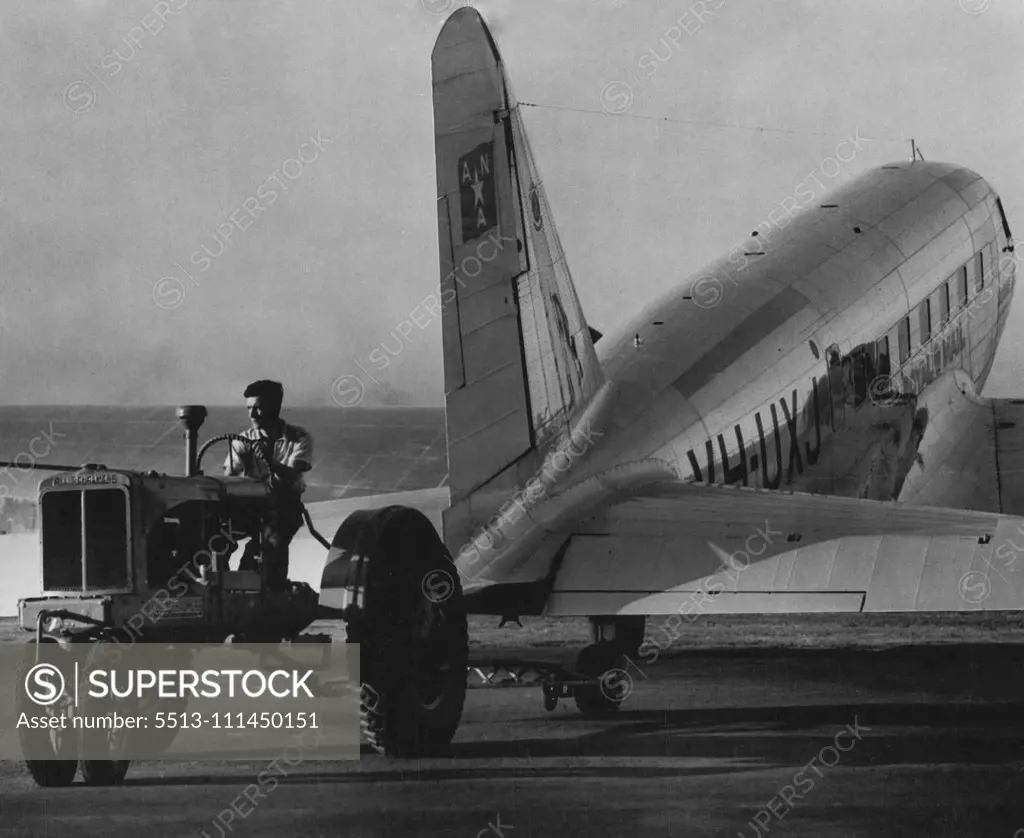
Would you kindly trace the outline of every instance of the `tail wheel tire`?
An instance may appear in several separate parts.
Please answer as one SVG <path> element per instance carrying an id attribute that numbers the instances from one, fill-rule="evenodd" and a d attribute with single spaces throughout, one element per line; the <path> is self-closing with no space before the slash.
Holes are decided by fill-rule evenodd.
<path id="1" fill-rule="evenodd" d="M 607 718 L 616 714 L 632 690 L 632 680 L 628 673 L 629 660 L 615 644 L 593 644 L 581 650 L 576 663 L 576 671 L 587 678 L 594 679 L 596 683 L 576 688 L 574 692 L 575 703 L 583 715 L 594 718 Z"/>
<path id="2" fill-rule="evenodd" d="M 64 787 L 72 784 L 78 771 L 77 748 L 69 729 L 29 729 L 19 726 L 18 735 L 23 753 L 48 754 L 51 758 L 39 760 L 25 760 L 26 767 L 37 786 L 48 788 Z M 23 712 L 31 716 L 57 716 L 66 715 L 65 703 L 63 699 L 50 706 L 42 708 L 31 702 L 22 686 L 29 671 L 35 664 L 35 655 L 26 655 L 19 668 L 16 684 L 16 710 L 18 717 Z M 55 645 L 55 641 L 43 641 Z M 30 646 L 37 642 L 33 639 Z"/>
<path id="3" fill-rule="evenodd" d="M 416 758 L 436 753 L 451 743 L 460 722 L 467 690 L 468 630 L 461 585 L 452 558 L 431 523 L 421 512 L 405 506 L 353 513 L 337 531 L 331 548 L 348 567 L 348 589 L 359 606 L 351 612 L 347 627 L 347 642 L 360 644 L 361 695 L 360 700 L 361 728 L 366 739 L 376 752 L 389 757 Z"/>

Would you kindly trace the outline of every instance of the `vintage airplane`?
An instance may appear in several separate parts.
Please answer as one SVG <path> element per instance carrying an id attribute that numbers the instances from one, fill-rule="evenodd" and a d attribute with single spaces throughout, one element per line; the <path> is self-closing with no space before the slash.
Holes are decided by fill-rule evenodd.
<path id="1" fill-rule="evenodd" d="M 960 166 L 915 160 L 875 168 L 684 278 L 614 333 L 602 337 L 584 317 L 503 61 L 480 13 L 464 7 L 447 18 L 432 52 L 440 282 L 424 288 L 423 307 L 442 317 L 449 486 L 399 495 L 309 503 L 317 530 L 336 531 L 327 554 L 312 536 L 292 543 L 292 568 L 307 567 L 319 578 L 321 613 L 345 616 L 349 642 L 360 642 L 363 730 L 380 753 L 412 757 L 448 743 L 457 732 L 467 691 L 468 614 L 586 616 L 595 641 L 581 652 L 572 672 L 551 670 L 544 686 L 548 702 L 571 694 L 585 713 L 615 712 L 632 667 L 657 653 L 685 617 L 697 614 L 1021 611 L 1024 591 L 1015 562 L 1024 544 L 1024 456 L 1018 424 L 1024 401 L 980 398 L 1011 308 L 1017 257 L 1001 201 L 982 177 Z"/>
<path id="2" fill-rule="evenodd" d="M 654 648 L 644 617 L 689 614 L 1021 610 L 1024 591 L 1015 562 L 1024 540 L 1020 402 L 980 398 L 1009 313 L 1017 268 L 1012 235 L 998 195 L 981 176 L 958 165 L 914 160 L 874 168 L 778 226 L 766 248 L 762 235 L 692 273 L 603 339 L 585 320 L 502 58 L 481 15 L 464 7 L 447 18 L 432 52 L 440 280 L 432 305 L 442 312 L 450 506 L 443 510 L 443 542 L 454 562 L 446 574 L 426 530 L 401 538 L 416 517 L 409 509 L 357 513 L 339 529 L 323 576 L 321 603 L 350 608 L 363 646 L 364 726 L 380 752 L 409 755 L 452 738 L 461 715 L 465 686 L 465 614 L 587 616 L 595 642 L 581 653 L 574 671 L 598 680 Z M 576 689 L 577 704 L 587 713 L 613 709 L 617 699 L 602 689 Z"/>

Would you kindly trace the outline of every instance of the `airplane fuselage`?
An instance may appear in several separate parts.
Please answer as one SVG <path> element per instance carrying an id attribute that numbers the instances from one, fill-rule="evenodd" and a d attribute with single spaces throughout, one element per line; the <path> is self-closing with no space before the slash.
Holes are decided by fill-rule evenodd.
<path id="1" fill-rule="evenodd" d="M 988 376 L 1012 300 L 1016 265 L 1010 233 L 994 190 L 975 173 L 953 165 L 918 161 L 872 169 L 804 210 L 776 232 L 729 251 L 656 300 L 596 347 L 606 381 L 573 423 L 565 469 L 543 469 L 550 479 L 536 499 L 523 492 L 515 499 L 524 516 L 506 506 L 485 528 L 486 562 L 472 545 L 461 560 L 464 573 L 507 581 L 534 581 L 548 570 L 563 525 L 579 520 L 606 500 L 656 480 L 735 484 L 762 488 L 896 501 L 914 463 L 924 424 L 921 397 L 940 376 L 958 369 L 979 393 Z"/>
<path id="2" fill-rule="evenodd" d="M 898 500 L 900 474 L 881 481 L 872 470 L 871 451 L 886 459 L 886 437 L 909 420 L 896 448 L 907 443 L 914 401 L 937 377 L 952 369 L 965 370 L 979 393 L 989 374 L 1013 295 L 1015 265 L 996 195 L 980 177 L 956 166 L 921 162 L 871 170 L 798 216 L 765 247 L 752 239 L 746 251 L 736 247 L 638 316 L 600 351 L 602 366 L 625 402 L 634 391 L 659 391 L 651 400 L 636 399 L 626 419 L 615 422 L 623 434 L 614 459 L 648 458 L 669 463 L 681 480 Z"/>

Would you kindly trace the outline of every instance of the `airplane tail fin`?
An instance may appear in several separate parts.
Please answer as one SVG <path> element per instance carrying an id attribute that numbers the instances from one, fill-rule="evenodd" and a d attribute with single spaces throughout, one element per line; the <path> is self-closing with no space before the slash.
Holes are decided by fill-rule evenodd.
<path id="1" fill-rule="evenodd" d="M 566 432 L 604 381 L 589 329 L 579 303 L 517 103 L 508 84 L 502 59 L 486 24 L 476 10 L 465 6 L 451 15 L 442 28 L 432 54 L 439 249 L 451 512 L 445 516 L 445 536 L 450 546 L 489 511 L 487 495 L 500 503 L 538 467 L 542 457 Z"/>

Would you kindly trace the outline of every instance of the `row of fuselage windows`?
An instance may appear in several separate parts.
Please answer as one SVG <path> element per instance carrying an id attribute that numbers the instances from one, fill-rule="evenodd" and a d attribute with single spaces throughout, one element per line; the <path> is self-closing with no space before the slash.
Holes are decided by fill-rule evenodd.
<path id="1" fill-rule="evenodd" d="M 906 363 L 912 355 L 912 350 L 928 343 L 934 335 L 941 331 L 951 316 L 967 306 L 971 298 L 981 292 L 985 288 L 986 271 L 991 271 L 995 264 L 996 245 L 993 241 L 962 266 L 916 307 L 912 313 L 904 318 L 883 337 L 876 342 L 876 352 L 878 360 L 878 375 L 891 375 L 891 351 L 896 348 L 898 355 L 898 368 Z"/>
<path id="2" fill-rule="evenodd" d="M 985 288 L 987 270 L 991 275 L 995 264 L 996 245 L 994 240 L 949 277 L 909 314 L 878 340 L 857 346 L 849 355 L 840 358 L 837 351 L 829 366 L 842 367 L 845 384 L 839 397 L 847 399 L 856 408 L 867 398 L 871 382 L 877 378 L 890 376 L 911 358 L 914 348 L 920 348 L 941 331 L 950 318 L 968 305 L 970 301 Z M 893 349 L 897 354 L 898 361 L 893 365 Z"/>

